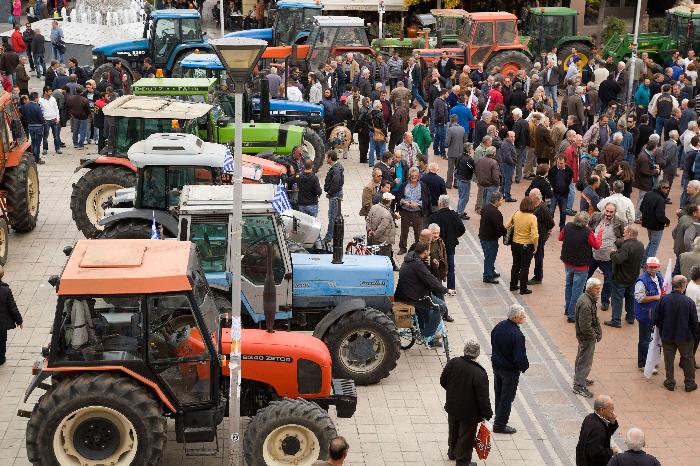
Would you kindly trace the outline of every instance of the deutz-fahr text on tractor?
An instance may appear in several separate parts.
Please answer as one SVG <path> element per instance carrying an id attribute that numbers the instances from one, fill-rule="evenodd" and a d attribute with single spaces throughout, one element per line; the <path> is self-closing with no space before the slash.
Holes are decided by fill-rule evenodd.
<path id="1" fill-rule="evenodd" d="M 26 441 L 28 461 L 37 466 L 82 466 L 87 465 L 158 466 L 165 450 L 168 419 L 174 420 L 176 442 L 185 444 L 185 453 L 201 455 L 218 453 L 217 431 L 228 412 L 230 373 L 228 358 L 232 345 L 239 342 L 224 323 L 230 319 L 218 309 L 198 261 L 196 247 L 190 242 L 148 240 L 77 241 L 60 276 L 51 277 L 58 296 L 50 343 L 33 367 L 33 378 L 26 391 L 24 401 L 37 389 L 45 390 L 29 411 L 19 410 L 18 415 L 28 417 Z M 337 432 L 327 411 L 333 404 L 339 417 L 352 417 L 356 406 L 355 386 L 351 380 L 331 379 L 331 358 L 325 344 L 311 335 L 245 329 L 240 336 L 242 367 L 240 394 L 240 415 L 252 417 L 243 438 L 245 459 L 249 466 L 308 465 L 326 456 L 329 442 Z M 191 443 L 216 442 L 208 449 L 193 449 Z"/>

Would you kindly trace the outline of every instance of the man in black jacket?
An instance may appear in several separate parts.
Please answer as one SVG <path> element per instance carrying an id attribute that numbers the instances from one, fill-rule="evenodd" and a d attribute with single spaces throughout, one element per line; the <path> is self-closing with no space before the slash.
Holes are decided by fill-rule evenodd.
<path id="1" fill-rule="evenodd" d="M 520 329 L 520 325 L 526 321 L 526 315 L 523 307 L 518 304 L 512 304 L 509 309 L 506 319 L 497 324 L 491 332 L 491 339 L 492 355 L 491 359 L 494 372 L 495 409 L 496 415 L 493 426 L 493 431 L 497 433 L 512 434 L 516 432 L 515 428 L 507 425 L 509 418 L 512 404 L 516 394 L 520 372 L 524 373 L 529 367 L 524 336 Z"/>
<path id="2" fill-rule="evenodd" d="M 504 204 L 503 195 L 499 192 L 494 192 L 491 196 L 490 202 L 484 206 L 481 212 L 480 225 L 478 234 L 481 244 L 484 256 L 484 270 L 482 279 L 484 283 L 497 284 L 500 274 L 495 272 L 495 262 L 499 246 L 499 241 L 506 233 L 502 214 L 498 208 Z"/>
<path id="3" fill-rule="evenodd" d="M 662 466 L 657 458 L 643 451 L 645 444 L 645 437 L 643 432 L 640 428 L 633 427 L 628 430 L 625 437 L 625 443 L 628 449 L 627 451 L 618 454 L 613 457 L 608 464 L 608 466 Z"/>
<path id="4" fill-rule="evenodd" d="M 513 121 L 514 119 L 513 130 L 515 134 L 515 140 L 514 145 L 517 152 L 517 162 L 515 168 L 515 183 L 519 183 L 522 178 L 522 172 L 527 156 L 527 148 L 529 144 L 529 135 L 530 137 L 528 121 L 523 118 L 523 114 L 521 108 L 514 108 L 512 111 Z M 520 83 L 516 83 L 517 86 Z"/>
<path id="5" fill-rule="evenodd" d="M 611 458 L 618 453 L 618 448 L 611 448 L 611 438 L 619 426 L 616 416 L 612 399 L 606 395 L 599 395 L 594 402 L 594 412 L 587 415 L 584 419 L 581 427 L 579 439 L 576 448 L 576 466 L 603 466 L 607 465 Z"/>
<path id="6" fill-rule="evenodd" d="M 564 156 L 558 156 L 556 160 L 556 165 L 550 169 L 547 177 L 552 190 L 552 198 L 550 202 L 550 211 L 553 215 L 558 205 L 559 208 L 559 228 L 563 229 L 566 222 L 566 208 L 569 191 L 569 186 L 573 178 L 573 170 L 565 162 Z"/>
<path id="7" fill-rule="evenodd" d="M 537 219 L 539 240 L 537 249 L 534 258 L 535 265 L 532 279 L 528 281 L 528 285 L 532 285 L 541 284 L 543 277 L 544 248 L 546 243 L 555 224 L 551 213 L 543 198 L 541 191 L 537 188 L 533 188 L 529 192 L 528 196 L 535 202 L 535 209 L 534 214 Z"/>
<path id="8" fill-rule="evenodd" d="M 1 281 L 0 282 L 0 366 L 6 362 L 5 353 L 6 353 L 7 331 L 18 327 L 23 328 L 23 320 L 15 302 L 12 292 L 8 284 Z M 0 280 L 4 275 L 4 270 L 0 265 Z"/>
<path id="9" fill-rule="evenodd" d="M 620 93 L 621 89 L 618 83 L 615 79 L 615 73 L 610 72 L 608 78 L 601 83 L 599 87 L 598 93 L 598 97 L 600 106 L 603 110 L 607 108 L 609 103 L 610 102 L 617 99 L 617 95 Z"/>
<path id="10" fill-rule="evenodd" d="M 326 164 L 331 165 L 326 175 L 324 183 L 324 190 L 329 201 L 328 220 L 328 228 L 324 240 L 325 243 L 330 243 L 333 237 L 333 229 L 339 206 L 339 202 L 343 197 L 344 173 L 344 168 L 338 161 L 338 154 L 332 150 L 325 153 Z"/>
<path id="11" fill-rule="evenodd" d="M 447 275 L 447 286 L 449 294 L 454 295 L 455 291 L 455 259 L 456 247 L 459 243 L 458 238 L 462 236 L 466 232 L 466 228 L 456 212 L 450 208 L 450 197 L 445 194 L 439 196 L 438 205 L 439 210 L 431 215 L 429 222 L 437 224 L 440 228 L 440 236 L 444 242 L 446 251 L 448 268 Z"/>
<path id="12" fill-rule="evenodd" d="M 480 346 L 476 341 L 470 340 L 465 343 L 464 356 L 451 359 L 446 365 L 440 377 L 440 384 L 446 391 L 446 397 L 445 410 L 448 415 L 448 459 L 457 461 L 457 466 L 466 466 L 471 464 L 472 453 L 478 425 L 481 421 L 490 419 L 493 414 L 490 403 L 488 375 L 483 367 L 474 360 L 480 355 Z"/>
<path id="13" fill-rule="evenodd" d="M 313 161 L 309 159 L 304 160 L 304 171 L 294 176 L 296 185 L 298 190 L 297 203 L 296 209 L 317 218 L 319 205 L 319 198 L 322 193 L 319 180 L 317 176 L 313 171 Z"/>
<path id="14" fill-rule="evenodd" d="M 455 162 L 455 167 L 454 178 L 456 182 L 458 190 L 458 202 L 456 212 L 462 220 L 469 220 L 470 218 L 466 213 L 466 207 L 469 200 L 471 183 L 475 168 L 475 164 L 472 155 L 472 144 L 468 143 L 464 145 L 464 149 L 461 155 Z"/>
<path id="15" fill-rule="evenodd" d="M 642 214 L 642 226 L 647 229 L 649 242 L 645 251 L 644 258 L 651 257 L 655 257 L 662 237 L 664 228 L 670 225 L 670 220 L 665 216 L 666 199 L 670 190 L 669 182 L 661 181 L 655 189 L 646 193 L 639 208 Z"/>
<path id="16" fill-rule="evenodd" d="M 425 263 L 429 258 L 429 245 L 423 242 L 419 242 L 414 245 L 414 250 L 407 254 L 400 268 L 398 281 L 395 293 L 395 300 L 415 306 L 415 310 L 418 318 L 421 333 L 428 340 L 431 347 L 441 347 L 440 337 L 435 334 L 441 321 L 441 311 L 439 307 L 430 304 L 430 299 L 433 294 L 443 295 L 447 293 L 447 289 L 442 284 L 430 271 Z"/>
<path id="17" fill-rule="evenodd" d="M 434 154 L 446 159 L 446 140 L 447 126 L 449 115 L 449 109 L 446 100 L 448 93 L 447 89 L 443 88 L 440 92 L 439 97 L 434 100 L 433 105 L 433 121 L 435 128 L 435 135 L 433 143 L 433 148 Z"/>
<path id="18" fill-rule="evenodd" d="M 620 328 L 621 324 L 623 298 L 625 307 L 625 319 L 628 324 L 634 324 L 634 291 L 635 283 L 639 275 L 639 265 L 644 259 L 644 245 L 637 239 L 638 231 L 633 225 L 625 227 L 622 241 L 616 241 L 616 250 L 610 253 L 613 269 L 612 292 L 611 297 L 612 319 L 604 322 L 605 325 Z"/>

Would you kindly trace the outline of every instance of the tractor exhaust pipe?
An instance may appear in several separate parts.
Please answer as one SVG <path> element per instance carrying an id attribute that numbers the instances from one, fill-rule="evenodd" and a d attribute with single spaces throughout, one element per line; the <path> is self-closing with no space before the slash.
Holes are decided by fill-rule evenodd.
<path id="1" fill-rule="evenodd" d="M 265 325 L 267 332 L 272 333 L 274 332 L 275 315 L 277 307 L 276 298 L 276 291 L 273 273 L 273 257 L 274 253 L 272 245 L 268 242 L 266 245 L 266 262 L 267 266 L 266 270 L 266 274 L 263 291 L 263 306 L 265 321 Z"/>
<path id="2" fill-rule="evenodd" d="M 259 73 L 260 93 L 260 122 L 270 122 L 270 101 L 269 82 L 267 78 L 264 73 Z"/>
<path id="3" fill-rule="evenodd" d="M 333 236 L 333 253 L 332 264 L 342 264 L 344 251 L 343 247 L 344 231 L 344 221 L 342 215 L 342 201 L 339 197 L 336 202 L 338 204 L 336 217 L 334 221 Z"/>

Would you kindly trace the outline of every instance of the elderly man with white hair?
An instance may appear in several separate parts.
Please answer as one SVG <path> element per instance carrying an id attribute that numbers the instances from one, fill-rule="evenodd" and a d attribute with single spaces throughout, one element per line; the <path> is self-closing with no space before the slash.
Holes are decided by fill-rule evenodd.
<path id="1" fill-rule="evenodd" d="M 582 422 L 579 438 L 576 448 L 576 465 L 610 465 L 609 461 L 620 451 L 615 447 L 611 447 L 611 437 L 619 427 L 612 398 L 607 395 L 599 395 L 594 402 L 594 412 L 587 415 Z"/>
<path id="2" fill-rule="evenodd" d="M 597 303 L 602 287 L 601 281 L 593 276 L 586 281 L 585 292 L 578 297 L 575 307 L 575 317 L 576 337 L 578 341 L 578 348 L 576 357 L 573 384 L 573 393 L 589 398 L 593 396 L 587 387 L 594 382 L 587 378 L 591 371 L 596 343 L 602 340 L 602 332 L 597 313 Z"/>
<path id="3" fill-rule="evenodd" d="M 529 363 L 526 352 L 525 337 L 520 329 L 526 318 L 525 309 L 519 304 L 514 304 L 509 307 L 506 319 L 498 323 L 491 332 L 491 343 L 492 353 L 491 360 L 494 372 L 495 409 L 494 432 L 509 434 L 515 433 L 516 429 L 508 425 L 512 404 L 515 398 L 520 374 L 525 372 L 529 367 Z"/>
<path id="4" fill-rule="evenodd" d="M 440 377 L 440 384 L 446 391 L 445 411 L 448 415 L 448 458 L 460 465 L 470 465 L 471 461 L 478 424 L 482 421 L 490 419 L 493 415 L 489 397 L 489 382 L 487 372 L 476 360 L 480 353 L 479 343 L 474 340 L 468 340 L 464 347 L 464 357 L 452 358 L 446 365 Z"/>
<path id="5" fill-rule="evenodd" d="M 645 436 L 642 430 L 633 426 L 627 432 L 625 438 L 625 443 L 628 449 L 627 451 L 618 454 L 612 457 L 607 466 L 662 466 L 657 458 L 643 451 L 645 444 Z"/>

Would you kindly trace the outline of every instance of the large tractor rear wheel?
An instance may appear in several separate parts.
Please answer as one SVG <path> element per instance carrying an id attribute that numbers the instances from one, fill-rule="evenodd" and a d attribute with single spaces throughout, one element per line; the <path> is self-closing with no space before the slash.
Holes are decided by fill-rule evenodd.
<path id="1" fill-rule="evenodd" d="M 0 218 L 0 265 L 4 266 L 6 264 L 8 255 L 8 248 L 9 242 L 8 238 L 9 234 L 9 230 L 7 221 L 3 218 Z"/>
<path id="2" fill-rule="evenodd" d="M 38 173 L 36 164 L 29 154 L 25 153 L 21 158 L 17 166 L 6 169 L 2 183 L 2 187 L 7 192 L 6 197 L 8 212 L 8 220 L 14 230 L 21 233 L 32 231 L 37 224 L 40 202 L 40 194 Z"/>
<path id="3" fill-rule="evenodd" d="M 313 171 L 316 172 L 320 169 L 324 162 L 325 156 L 324 143 L 319 135 L 312 129 L 307 127 L 303 132 L 303 142 L 302 142 L 304 149 L 308 156 L 314 163 Z"/>
<path id="4" fill-rule="evenodd" d="M 504 77 L 511 73 L 514 75 L 521 69 L 525 69 L 527 71 L 531 68 L 532 64 L 528 56 L 521 52 L 516 50 L 509 50 L 505 51 L 499 52 L 488 61 L 487 68 L 490 73 L 496 65 L 501 68 L 501 72 Z"/>
<path id="5" fill-rule="evenodd" d="M 570 43 L 563 44 L 561 48 L 558 52 L 558 60 L 561 60 L 562 64 L 562 69 L 566 72 L 568 69 L 568 61 L 571 56 L 571 49 L 576 47 L 577 53 L 581 60 L 579 63 L 579 70 L 583 68 L 593 57 L 593 53 L 590 46 L 582 42 L 568 42 Z"/>
<path id="6" fill-rule="evenodd" d="M 344 315 L 329 328 L 323 339 L 329 349 L 333 362 L 333 371 L 334 377 L 352 379 L 359 385 L 367 385 L 376 383 L 389 375 L 390 371 L 394 369 L 400 356 L 400 341 L 397 329 L 393 321 L 384 313 L 375 309 L 367 308 L 353 311 Z"/>
<path id="7" fill-rule="evenodd" d="M 136 173 L 125 167 L 114 165 L 101 165 L 86 172 L 73 186 L 70 205 L 73 219 L 78 229 L 89 239 L 95 239 L 105 228 L 97 223 L 104 215 L 103 204 L 120 189 L 136 186 Z"/>
<path id="8" fill-rule="evenodd" d="M 278 401 L 272 401 L 268 406 L 261 410 L 251 419 L 244 436 L 244 450 L 245 460 L 248 466 L 283 466 L 287 465 L 310 466 L 317 460 L 326 458 L 330 441 L 338 434 L 328 413 L 318 405 L 308 400 L 286 398 Z"/>
<path id="9" fill-rule="evenodd" d="M 110 373 L 91 373 L 72 378 L 67 378 L 42 396 L 34 409 L 27 425 L 26 436 L 27 457 L 35 466 L 81 466 L 85 465 L 142 466 L 155 466 L 160 462 L 167 439 L 166 434 L 167 424 L 160 405 L 144 387 L 127 378 Z"/>
<path id="10" fill-rule="evenodd" d="M 151 239 L 151 224 L 139 219 L 126 219 L 121 221 L 116 221 L 107 225 L 104 229 L 97 237 L 101 239 Z"/>

